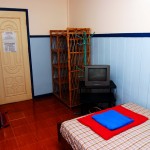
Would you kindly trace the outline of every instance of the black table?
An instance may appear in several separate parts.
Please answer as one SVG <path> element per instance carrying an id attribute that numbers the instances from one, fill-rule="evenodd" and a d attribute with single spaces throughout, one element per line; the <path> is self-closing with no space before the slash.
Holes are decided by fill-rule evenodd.
<path id="1" fill-rule="evenodd" d="M 83 81 L 79 81 L 80 96 L 81 110 L 81 114 L 83 114 L 83 115 L 88 113 L 90 108 L 99 105 L 97 104 L 108 103 L 108 107 L 112 107 L 115 106 L 116 99 L 114 93 L 114 89 L 116 89 L 117 88 L 115 84 L 112 80 L 110 80 L 110 84 L 106 86 L 85 86 L 85 81 L 81 80 Z"/>

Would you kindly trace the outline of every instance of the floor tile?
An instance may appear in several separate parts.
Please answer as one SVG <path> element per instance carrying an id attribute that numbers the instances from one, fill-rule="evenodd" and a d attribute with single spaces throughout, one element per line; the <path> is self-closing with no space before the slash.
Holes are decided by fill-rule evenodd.
<path id="1" fill-rule="evenodd" d="M 36 131 L 35 134 L 36 138 L 38 141 L 46 139 L 52 137 L 53 135 L 50 130 L 50 128 L 45 128 L 47 129 L 41 129 Z"/>
<path id="2" fill-rule="evenodd" d="M 3 129 L 0 129 L 0 141 L 4 140 L 4 138 L 5 140 L 4 133 Z"/>
<path id="3" fill-rule="evenodd" d="M 47 128 L 49 127 L 47 120 L 42 120 L 44 121 L 36 121 L 32 123 L 29 124 L 31 131 L 33 131 Z"/>
<path id="4" fill-rule="evenodd" d="M 13 127 L 18 127 L 24 125 L 28 124 L 27 123 L 27 122 L 26 118 L 22 118 L 20 119 L 14 120 L 10 122 L 11 126 L 11 127 L 15 128 Z"/>
<path id="5" fill-rule="evenodd" d="M 37 141 L 35 136 L 32 134 L 26 134 L 16 137 L 18 144 L 20 147 L 26 146 L 26 145 L 35 143 Z"/>
<path id="6" fill-rule="evenodd" d="M 8 127 L 4 128 L 0 128 L 0 150 L 63 150 L 61 145 L 58 143 L 57 138 L 57 123 L 61 121 L 62 121 L 76 117 L 73 110 L 68 108 L 62 103 L 54 96 L 49 96 L 45 97 L 36 98 L 33 100 L 29 100 L 10 104 L 0 105 L 0 111 L 5 112 L 7 112 L 7 117 L 10 125 Z"/>
<path id="7" fill-rule="evenodd" d="M 25 125 L 20 126 L 16 127 L 13 128 L 13 129 L 15 136 L 20 136 L 31 132 L 31 130 L 29 126 L 25 124 Z"/>
<path id="8" fill-rule="evenodd" d="M 11 139 L 3 140 L 4 141 L 0 142 L 0 146 L 2 150 L 14 150 L 18 149 L 18 147 L 17 142 L 15 138 L 9 138 Z"/>
<path id="9" fill-rule="evenodd" d="M 23 112 L 21 111 L 22 112 L 17 111 L 19 112 L 15 111 L 17 112 L 8 113 L 8 117 L 9 121 L 11 121 L 19 119 L 25 118 L 25 116 Z"/>
<path id="10" fill-rule="evenodd" d="M 20 147 L 20 150 L 45 150 L 37 141 L 36 143 L 25 145 L 27 146 Z"/>
<path id="11" fill-rule="evenodd" d="M 8 139 L 14 137 L 14 134 L 12 129 L 9 125 L 9 127 L 3 128 L 4 139 Z"/>

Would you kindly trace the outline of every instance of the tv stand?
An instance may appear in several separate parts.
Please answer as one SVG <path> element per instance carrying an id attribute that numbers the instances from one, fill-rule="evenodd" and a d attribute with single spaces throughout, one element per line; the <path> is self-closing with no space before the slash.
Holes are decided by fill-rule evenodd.
<path id="1" fill-rule="evenodd" d="M 99 105 L 97 104 L 102 104 L 106 103 L 109 105 L 106 107 L 111 107 L 115 106 L 116 99 L 115 98 L 114 93 L 114 89 L 116 89 L 116 87 L 115 83 L 111 80 L 110 79 L 110 84 L 106 86 L 105 85 L 97 86 L 85 86 L 85 81 L 83 80 L 81 81 L 79 81 L 80 96 L 81 110 L 81 114 L 84 114 L 82 115 L 89 113 L 89 109 L 92 107 Z"/>

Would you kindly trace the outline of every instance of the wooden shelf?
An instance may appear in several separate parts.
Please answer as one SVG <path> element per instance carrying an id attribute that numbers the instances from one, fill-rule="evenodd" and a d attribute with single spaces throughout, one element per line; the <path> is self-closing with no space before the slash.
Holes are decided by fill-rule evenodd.
<path id="1" fill-rule="evenodd" d="M 68 68 L 68 64 L 66 63 L 62 64 L 53 64 L 51 65 L 55 68 Z"/>
<path id="2" fill-rule="evenodd" d="M 66 49 L 58 49 L 60 50 L 56 49 L 52 49 L 51 51 L 55 53 L 60 53 L 58 52 L 64 53 L 68 53 Z"/>
<path id="3" fill-rule="evenodd" d="M 77 45 L 83 41 L 76 35 L 78 35 L 83 38 L 85 31 L 88 39 L 88 43 L 91 40 L 88 38 L 90 34 L 90 28 L 68 28 L 65 30 L 50 30 L 51 57 L 53 86 L 54 92 L 59 99 L 67 105 L 67 106 L 72 107 L 79 105 L 79 91 L 78 86 L 79 76 L 83 75 L 83 72 L 82 72 L 75 67 L 77 66 L 83 68 L 84 66 L 84 46 Z M 86 54 L 87 58 L 87 64 L 90 64 L 90 46 L 91 45 L 87 44 L 87 50 Z"/>
<path id="4" fill-rule="evenodd" d="M 61 78 L 59 82 L 59 78 L 53 78 L 53 82 L 57 84 L 64 84 L 68 83 L 68 79 Z"/>

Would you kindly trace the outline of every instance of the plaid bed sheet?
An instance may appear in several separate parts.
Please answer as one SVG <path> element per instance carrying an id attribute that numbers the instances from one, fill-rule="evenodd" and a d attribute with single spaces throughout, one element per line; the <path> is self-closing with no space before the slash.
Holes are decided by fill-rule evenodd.
<path id="1" fill-rule="evenodd" d="M 75 119 L 70 120 L 63 122 L 61 126 L 60 131 L 62 135 L 68 142 L 72 147 L 75 150 L 150 150 L 150 110 L 137 105 L 133 103 L 126 103 L 128 104 L 123 104 L 122 106 L 135 112 L 145 116 L 149 118 L 149 120 L 140 125 L 139 125 L 117 135 L 108 140 L 105 140 L 98 135 L 89 128 L 80 123 Z"/>

